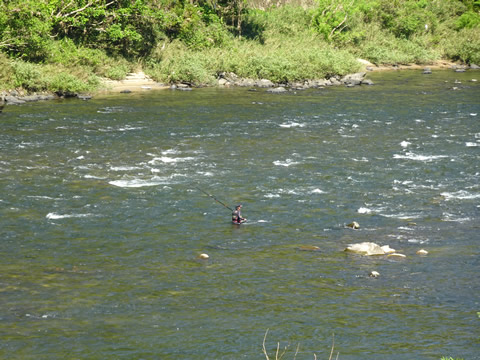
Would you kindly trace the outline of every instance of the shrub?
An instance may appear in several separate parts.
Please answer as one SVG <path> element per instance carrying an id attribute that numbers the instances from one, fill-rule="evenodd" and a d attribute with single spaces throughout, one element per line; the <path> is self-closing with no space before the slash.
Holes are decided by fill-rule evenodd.
<path id="1" fill-rule="evenodd" d="M 459 30 L 466 28 L 472 28 L 479 27 L 480 25 L 480 15 L 476 12 L 472 11 L 468 11 L 463 14 L 457 19 L 456 24 L 456 29 Z"/>
<path id="2" fill-rule="evenodd" d="M 0 89 L 7 89 L 13 87 L 14 87 L 14 83 L 13 76 L 14 71 L 12 66 L 11 61 L 8 57 L 0 52 Z"/>
<path id="3" fill-rule="evenodd" d="M 480 63 L 480 28 L 476 28 L 472 29 L 463 29 L 460 31 L 450 35 L 449 37 L 443 39 L 440 45 L 443 48 L 444 56 L 456 60 L 460 60 L 466 63 Z"/>
<path id="4" fill-rule="evenodd" d="M 21 60 L 17 60 L 12 63 L 12 67 L 14 72 L 14 86 L 17 88 L 22 88 L 26 89 L 30 91 L 36 91 L 43 90 L 47 87 L 45 81 L 41 66 L 36 64 L 25 62 Z"/>

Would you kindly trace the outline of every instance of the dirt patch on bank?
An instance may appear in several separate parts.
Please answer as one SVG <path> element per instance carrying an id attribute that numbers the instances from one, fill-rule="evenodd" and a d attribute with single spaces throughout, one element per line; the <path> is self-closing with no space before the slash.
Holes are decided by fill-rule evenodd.
<path id="1" fill-rule="evenodd" d="M 376 65 L 365 60 L 359 59 L 358 60 L 364 67 L 365 71 L 382 71 L 405 70 L 422 70 L 426 68 L 430 68 L 432 70 L 446 69 L 450 69 L 463 68 L 464 66 L 459 63 L 457 63 L 445 60 L 440 60 L 433 62 L 430 64 L 404 64 L 382 65 Z"/>
<path id="2" fill-rule="evenodd" d="M 103 79 L 104 90 L 101 92 L 111 92 L 115 93 L 126 92 L 136 92 L 152 90 L 157 89 L 165 89 L 169 88 L 165 84 L 159 83 L 153 80 L 147 75 L 141 71 L 137 72 L 128 74 L 124 80 L 117 80 Z"/>

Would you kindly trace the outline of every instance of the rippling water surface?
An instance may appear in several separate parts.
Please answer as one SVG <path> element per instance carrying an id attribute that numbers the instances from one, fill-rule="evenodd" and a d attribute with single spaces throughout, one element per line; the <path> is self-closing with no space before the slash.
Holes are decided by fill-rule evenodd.
<path id="1" fill-rule="evenodd" d="M 376 85 L 353 88 L 340 87 L 276 94 L 244 89 L 199 89 L 189 92 L 162 91 L 94 98 L 90 101 L 68 100 L 8 106 L 0 117 L 0 357 L 12 359 L 263 359 L 262 341 L 269 328 L 265 346 L 273 359 L 277 346 L 290 346 L 284 358 L 292 359 L 299 343 L 297 359 L 328 359 L 333 333 L 338 359 L 439 359 L 446 356 L 480 359 L 479 241 L 480 187 L 480 83 L 470 81 L 480 73 L 437 72 L 429 76 L 407 71 L 370 75 Z M 391 246 L 407 258 L 365 257 L 342 252 L 348 244 L 364 241 Z M 239 227 L 229 224 L 230 211 L 197 189 L 201 188 L 229 206 L 241 203 L 248 223 Z M 354 220 L 361 224 L 357 231 L 344 227 Z M 381 274 L 378 279 L 367 276 L 374 269 Z M 422 248 L 430 252 L 426 257 L 415 255 Z M 319 251 L 304 251 L 304 246 L 317 246 Z M 208 253 L 209 260 L 198 260 L 199 253 Z"/>

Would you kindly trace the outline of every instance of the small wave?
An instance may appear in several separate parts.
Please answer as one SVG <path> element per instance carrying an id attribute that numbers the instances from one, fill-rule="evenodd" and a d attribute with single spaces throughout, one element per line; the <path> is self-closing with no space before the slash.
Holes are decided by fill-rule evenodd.
<path id="1" fill-rule="evenodd" d="M 264 197 L 267 198 L 279 198 L 280 196 L 279 194 L 275 194 L 269 193 L 270 194 L 265 194 Z"/>
<path id="2" fill-rule="evenodd" d="M 466 142 L 466 147 L 476 147 L 480 146 L 479 143 L 473 142 Z"/>
<path id="3" fill-rule="evenodd" d="M 99 108 L 101 109 L 97 110 L 97 113 L 107 114 L 112 113 L 124 112 L 124 108 L 119 106 L 114 106 L 113 107 L 109 107 Z"/>
<path id="4" fill-rule="evenodd" d="M 124 126 L 126 127 L 121 127 L 117 130 L 120 131 L 125 131 L 140 130 L 145 128 L 143 127 L 135 127 L 128 125 Z"/>
<path id="5" fill-rule="evenodd" d="M 428 242 L 428 240 L 414 239 L 408 239 L 407 242 L 412 243 L 419 244 L 423 244 Z"/>
<path id="6" fill-rule="evenodd" d="M 90 217 L 95 216 L 95 215 L 87 213 L 88 214 L 62 214 L 52 213 L 48 213 L 46 216 L 47 219 L 54 220 L 68 218 L 79 218 Z"/>
<path id="7" fill-rule="evenodd" d="M 92 175 L 87 175 L 89 174 L 83 176 L 85 177 L 83 178 L 88 179 L 93 179 L 102 180 L 106 178 L 104 177 L 100 177 Z"/>
<path id="8" fill-rule="evenodd" d="M 363 214 L 368 214 L 372 213 L 372 210 L 368 208 L 364 207 L 360 207 L 357 211 L 358 213 Z"/>
<path id="9" fill-rule="evenodd" d="M 170 149 L 162 151 L 162 155 L 166 155 L 177 154 L 179 153 L 179 151 L 175 149 Z M 150 154 L 147 155 L 155 156 L 156 155 Z"/>
<path id="10" fill-rule="evenodd" d="M 430 155 L 428 156 L 416 154 L 409 152 L 403 155 L 398 154 L 394 154 L 393 157 L 395 159 L 405 159 L 417 161 L 424 161 L 426 162 L 448 157 L 449 156 L 441 155 Z"/>
<path id="11" fill-rule="evenodd" d="M 408 214 L 404 213 L 394 214 L 387 214 L 381 213 L 380 215 L 384 217 L 390 218 L 394 218 L 404 220 L 412 219 L 416 219 L 420 218 L 420 215 L 416 214 Z"/>
<path id="12" fill-rule="evenodd" d="M 313 193 L 318 194 L 322 194 L 325 192 L 318 188 L 315 189 L 310 192 Z"/>
<path id="13" fill-rule="evenodd" d="M 280 161 L 278 160 L 273 162 L 274 165 L 279 166 L 289 167 L 290 166 L 299 164 L 299 162 L 296 162 L 290 159 L 286 159 L 285 161 Z"/>
<path id="14" fill-rule="evenodd" d="M 147 180 L 138 179 L 126 180 L 118 180 L 110 181 L 109 184 L 119 187 L 126 188 L 133 188 L 148 187 L 168 184 L 167 180 L 164 178 L 153 178 L 155 179 Z"/>
<path id="15" fill-rule="evenodd" d="M 286 123 L 284 123 L 279 125 L 280 127 L 285 128 L 291 128 L 298 127 L 302 128 L 306 126 L 304 123 L 290 122 Z"/>
<path id="16" fill-rule="evenodd" d="M 112 166 L 111 165 L 110 170 L 115 171 L 128 171 L 141 169 L 141 168 L 134 166 Z"/>
<path id="17" fill-rule="evenodd" d="M 459 217 L 452 214 L 446 213 L 444 213 L 443 216 L 442 220 L 448 222 L 453 222 L 464 223 L 472 220 L 471 218 L 467 217 Z"/>
<path id="18" fill-rule="evenodd" d="M 28 198 L 39 199 L 56 200 L 61 200 L 61 198 L 55 198 L 47 196 L 35 195 L 30 195 L 26 197 Z"/>
<path id="19" fill-rule="evenodd" d="M 149 161 L 148 163 L 152 165 L 159 163 L 159 162 L 167 164 L 172 164 L 194 160 L 194 158 L 192 157 L 179 158 L 175 158 L 164 156 L 160 157 L 157 157 Z"/>
<path id="20" fill-rule="evenodd" d="M 475 199 L 480 198 L 480 194 L 472 194 L 464 190 L 461 190 L 453 193 L 445 192 L 441 193 L 441 196 L 445 197 L 446 200 L 458 199 L 462 200 L 469 199 Z"/>
<path id="21" fill-rule="evenodd" d="M 410 144 L 411 146 L 411 142 L 405 141 L 403 141 L 399 144 L 404 148 L 405 148 L 409 146 Z"/>

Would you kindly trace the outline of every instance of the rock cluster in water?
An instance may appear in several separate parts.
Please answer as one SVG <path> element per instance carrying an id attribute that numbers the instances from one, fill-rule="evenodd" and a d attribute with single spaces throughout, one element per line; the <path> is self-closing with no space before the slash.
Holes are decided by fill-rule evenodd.
<path id="1" fill-rule="evenodd" d="M 218 85 L 222 87 L 229 87 L 233 86 L 244 87 L 249 87 L 268 88 L 267 92 L 276 93 L 286 92 L 290 90 L 302 90 L 312 88 L 321 88 L 330 86 L 343 85 L 350 87 L 361 85 L 373 85 L 373 82 L 369 79 L 365 79 L 366 73 L 362 72 L 347 75 L 343 77 L 338 76 L 334 76 L 327 79 L 313 80 L 307 80 L 299 82 L 295 82 L 284 84 L 276 84 L 267 79 L 253 80 L 255 79 L 242 78 L 233 73 L 223 72 L 219 74 Z"/>

